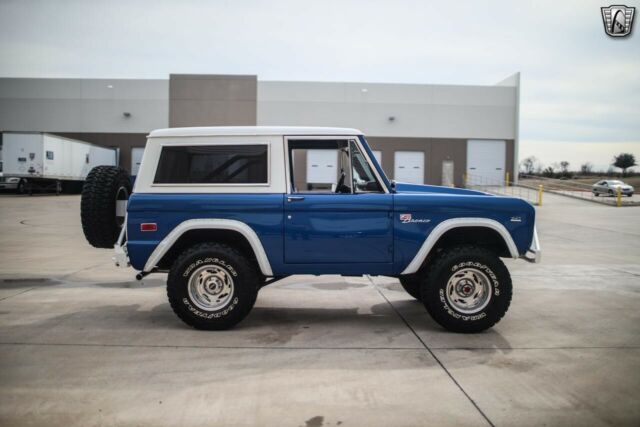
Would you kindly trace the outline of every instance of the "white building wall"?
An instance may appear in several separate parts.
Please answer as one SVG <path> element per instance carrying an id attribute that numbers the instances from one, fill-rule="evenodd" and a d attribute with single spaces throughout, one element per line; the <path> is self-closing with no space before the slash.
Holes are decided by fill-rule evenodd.
<path id="1" fill-rule="evenodd" d="M 168 127 L 169 95 L 168 80 L 81 79 L 46 79 L 0 78 L 0 130 L 12 131 L 73 132 L 143 133 L 154 129 Z M 125 111 L 132 115 L 128 118 L 124 116 Z"/>
<path id="2" fill-rule="evenodd" d="M 418 85 L 408 84 L 297 82 L 257 81 L 257 125 L 282 125 L 355 127 L 372 136 L 454 138 L 517 139 L 518 78 L 510 78 L 495 86 Z M 0 130 L 12 131 L 133 133 L 145 133 L 155 129 L 168 127 L 169 109 L 169 80 L 79 79 L 40 79 L 0 78 Z M 131 112 L 131 118 L 124 117 L 123 112 Z"/>
<path id="3" fill-rule="evenodd" d="M 355 127 L 372 136 L 414 137 L 516 139 L 517 86 L 469 86 L 357 83 L 294 82 L 258 81 L 257 125 L 299 125 Z"/>

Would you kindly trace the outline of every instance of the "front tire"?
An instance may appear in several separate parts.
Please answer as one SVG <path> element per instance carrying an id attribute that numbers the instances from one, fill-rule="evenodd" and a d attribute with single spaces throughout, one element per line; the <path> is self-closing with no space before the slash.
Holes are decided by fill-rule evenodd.
<path id="1" fill-rule="evenodd" d="M 418 300 L 421 301 L 421 289 L 422 283 L 424 279 L 422 276 L 414 275 L 408 276 L 402 276 L 398 278 L 403 288 L 409 295 Z"/>
<path id="2" fill-rule="evenodd" d="M 428 312 L 437 323 L 450 331 L 464 333 L 477 333 L 492 327 L 504 316 L 510 305 L 512 294 L 512 284 L 509 272 L 499 257 L 489 250 L 477 246 L 463 245 L 444 250 L 433 262 L 428 271 L 427 281 L 423 284 L 422 290 L 423 302 Z"/>
<path id="3" fill-rule="evenodd" d="M 260 283 L 255 265 L 240 253 L 227 245 L 212 243 L 202 243 L 189 248 L 178 257 L 171 268 L 167 282 L 167 293 L 170 304 L 177 316 L 187 324 L 197 329 L 210 330 L 223 330 L 233 327 L 247 316 L 255 303 Z"/>

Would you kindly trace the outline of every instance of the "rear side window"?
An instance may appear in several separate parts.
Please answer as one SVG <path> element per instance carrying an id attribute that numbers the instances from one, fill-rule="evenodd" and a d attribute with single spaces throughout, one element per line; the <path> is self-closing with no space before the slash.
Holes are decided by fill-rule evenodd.
<path id="1" fill-rule="evenodd" d="M 202 146 L 163 146 L 154 180 L 155 184 L 268 184 L 268 146 L 264 143 L 254 145 L 224 145 Z"/>

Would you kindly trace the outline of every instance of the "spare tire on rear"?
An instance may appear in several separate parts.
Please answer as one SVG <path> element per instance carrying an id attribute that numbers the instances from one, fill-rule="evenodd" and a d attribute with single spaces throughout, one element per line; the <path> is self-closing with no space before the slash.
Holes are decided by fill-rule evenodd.
<path id="1" fill-rule="evenodd" d="M 84 234 L 88 242 L 96 248 L 113 248 L 118 238 L 125 221 L 126 202 L 131 194 L 131 182 L 128 174 L 124 169 L 113 166 L 97 166 L 90 171 L 84 183 L 81 198 L 81 221 Z"/>

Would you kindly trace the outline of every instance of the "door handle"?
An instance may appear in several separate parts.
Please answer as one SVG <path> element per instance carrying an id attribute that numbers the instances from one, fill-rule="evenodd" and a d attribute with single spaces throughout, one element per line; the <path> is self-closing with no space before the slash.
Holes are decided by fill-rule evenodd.
<path id="1" fill-rule="evenodd" d="M 304 196 L 288 196 L 287 199 L 288 202 L 301 201 L 303 201 L 305 199 Z"/>

